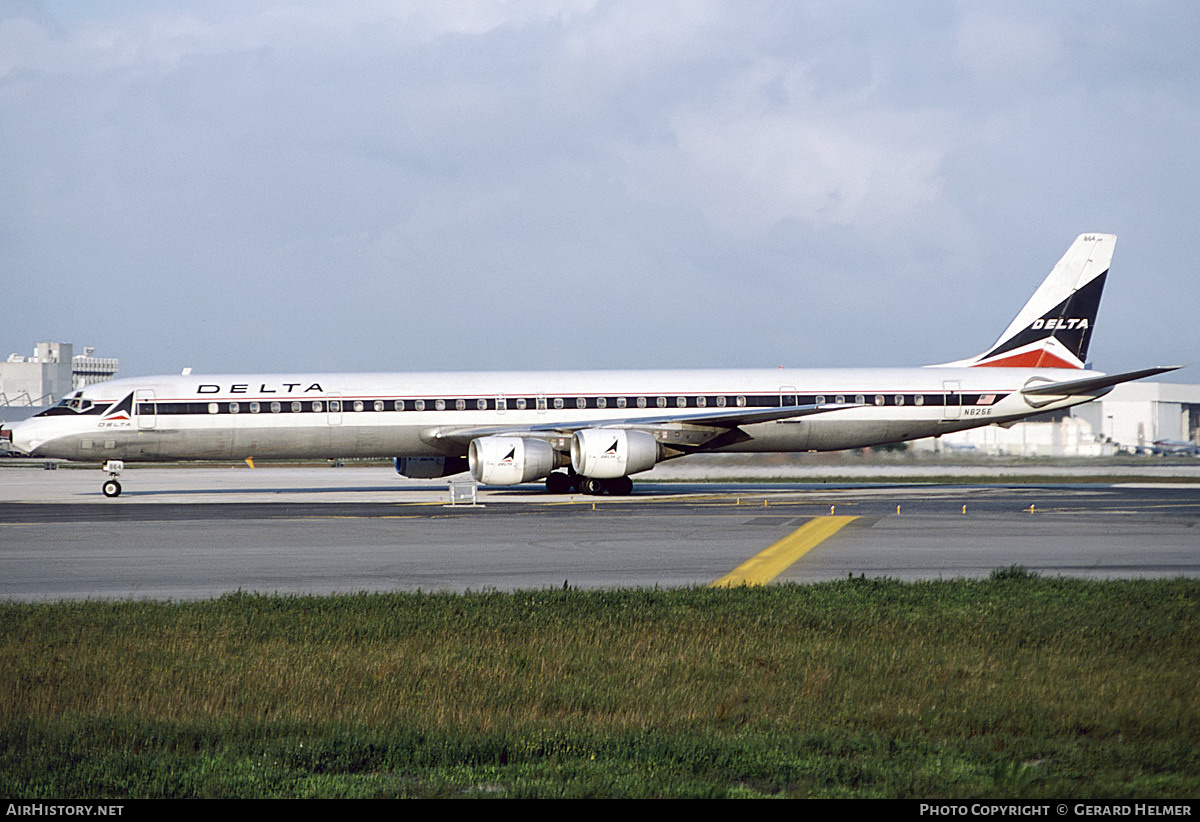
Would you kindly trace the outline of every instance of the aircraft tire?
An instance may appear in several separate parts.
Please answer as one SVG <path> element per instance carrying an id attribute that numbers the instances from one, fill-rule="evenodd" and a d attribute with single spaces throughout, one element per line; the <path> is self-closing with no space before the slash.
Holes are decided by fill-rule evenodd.
<path id="1" fill-rule="evenodd" d="M 607 493 L 616 496 L 620 496 L 631 495 L 633 488 L 633 483 L 631 479 L 626 476 L 607 481 Z"/>
<path id="2" fill-rule="evenodd" d="M 546 479 L 546 484 L 547 492 L 551 494 L 565 494 L 570 493 L 573 489 L 574 484 L 570 476 L 565 473 L 556 471 L 549 474 Z"/>
<path id="3" fill-rule="evenodd" d="M 120 483 L 115 480 L 108 480 L 102 484 L 102 492 L 107 497 L 114 498 L 120 495 L 122 490 Z"/>
<path id="4" fill-rule="evenodd" d="M 622 477 L 610 479 L 601 479 L 586 477 L 580 480 L 580 491 L 585 494 L 594 495 L 624 496 L 632 493 L 633 485 L 632 480 L 628 477 Z"/>

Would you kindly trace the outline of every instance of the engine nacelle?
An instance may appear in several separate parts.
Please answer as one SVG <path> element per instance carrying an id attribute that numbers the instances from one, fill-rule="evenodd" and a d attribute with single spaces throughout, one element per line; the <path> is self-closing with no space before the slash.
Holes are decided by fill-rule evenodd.
<path id="1" fill-rule="evenodd" d="M 621 429 L 604 429 L 595 428 L 579 430 L 572 436 L 571 458 L 574 471 L 582 476 L 600 479 L 618 478 L 650 469 L 660 458 L 660 446 L 655 437 L 647 432 Z"/>
<path id="2" fill-rule="evenodd" d="M 546 441 L 520 437 L 490 436 L 472 440 L 469 447 L 468 461 L 472 475 L 478 482 L 489 485 L 513 485 L 532 481 L 547 476 L 555 466 L 555 455 L 552 446 Z"/>
<path id="3" fill-rule="evenodd" d="M 468 471 L 468 460 L 464 457 L 397 457 L 394 462 L 397 473 L 408 478 L 421 479 L 428 479 L 444 477 Z"/>

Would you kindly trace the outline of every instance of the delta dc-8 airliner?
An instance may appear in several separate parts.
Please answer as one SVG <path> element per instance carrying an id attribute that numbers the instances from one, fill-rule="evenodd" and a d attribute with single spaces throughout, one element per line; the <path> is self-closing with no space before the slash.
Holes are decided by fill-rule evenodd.
<path id="1" fill-rule="evenodd" d="M 122 490 L 117 478 L 126 461 L 394 458 L 397 472 L 412 479 L 446 477 L 468 471 L 479 484 L 507 486 L 543 480 L 550 493 L 630 494 L 632 476 L 662 461 L 699 453 L 828 451 L 887 444 L 995 424 L 1009 424 L 1037 414 L 1091 401 L 1120 383 L 1175 369 L 1176 365 L 1108 375 L 1086 368 L 1085 360 L 1116 238 L 1109 234 L 1086 234 L 1079 236 L 998 340 L 981 354 L 964 360 L 916 368 L 602 371 L 597 372 L 317 373 L 164 376 L 113 380 L 74 391 L 57 404 L 0 433 L 16 450 L 31 456 L 104 463 L 103 494 L 115 498 Z"/>

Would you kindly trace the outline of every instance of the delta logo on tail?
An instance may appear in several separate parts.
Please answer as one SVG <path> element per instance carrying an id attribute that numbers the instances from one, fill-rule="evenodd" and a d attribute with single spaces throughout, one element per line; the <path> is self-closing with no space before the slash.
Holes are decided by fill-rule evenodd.
<path id="1" fill-rule="evenodd" d="M 1048 277 L 1002 335 L 986 352 L 969 359 L 945 364 L 955 366 L 1021 368 L 1059 368 L 1084 369 L 1095 322 L 1116 239 L 1114 235 L 1089 234 L 1078 237 Z"/>
<path id="2" fill-rule="evenodd" d="M 1107 272 L 1107 270 L 1017 334 L 1002 342 L 981 357 L 974 365 L 984 367 L 1034 367 L 1083 368 Z"/>

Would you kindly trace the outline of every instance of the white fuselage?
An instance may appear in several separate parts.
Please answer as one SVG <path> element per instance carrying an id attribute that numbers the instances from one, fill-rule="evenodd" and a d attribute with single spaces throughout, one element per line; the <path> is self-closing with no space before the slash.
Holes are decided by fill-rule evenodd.
<path id="1" fill-rule="evenodd" d="M 640 419 L 675 418 L 659 425 L 658 439 L 675 456 L 696 451 L 751 452 L 834 450 L 902 441 L 1003 422 L 1084 402 L 1098 395 L 1029 399 L 1019 391 L 1027 385 L 1093 376 L 1099 372 L 1065 369 L 920 367 L 899 369 L 668 370 L 584 372 L 338 373 L 279 375 L 184 375 L 115 380 L 87 387 L 75 397 L 93 401 L 85 411 L 61 406 L 13 426 L 13 446 L 27 454 L 76 460 L 136 461 L 463 456 L 471 436 L 535 429 L 559 451 L 569 448 L 570 428 L 633 425 Z M 832 406 L 830 412 L 740 425 L 717 438 L 711 428 L 689 423 L 689 415 L 811 405 Z M 111 407 L 130 395 L 134 398 L 125 412 Z M 565 426 L 561 438 L 553 433 L 556 422 Z"/>

